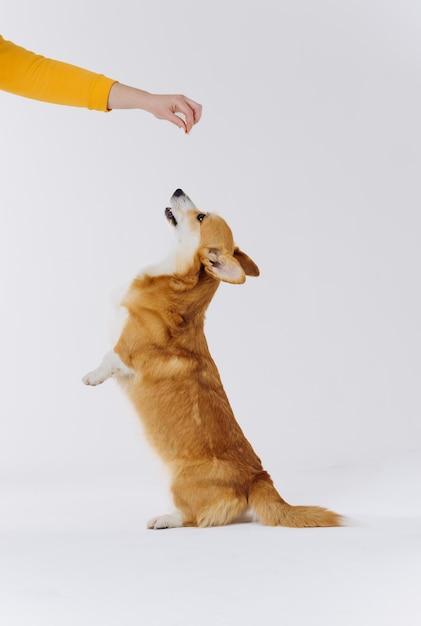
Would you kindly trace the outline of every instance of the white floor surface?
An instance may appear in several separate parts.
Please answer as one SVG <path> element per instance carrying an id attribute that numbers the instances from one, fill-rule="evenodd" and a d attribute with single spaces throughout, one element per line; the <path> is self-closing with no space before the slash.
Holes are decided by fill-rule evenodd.
<path id="1" fill-rule="evenodd" d="M 378 506 L 381 515 L 372 515 L 377 506 L 367 506 L 368 515 L 359 510 L 357 496 L 346 498 L 331 497 L 341 510 L 355 519 L 357 525 L 335 529 L 301 529 L 269 528 L 256 524 L 240 524 L 222 528 L 151 531 L 144 528 L 147 518 L 162 512 L 163 495 L 150 485 L 145 489 L 140 485 L 96 487 L 88 482 L 84 486 L 69 484 L 18 486 L 4 490 L 3 501 L 6 513 L 0 521 L 0 623 L 4 626 L 164 626 L 253 625 L 263 623 L 313 626 L 390 626 L 421 623 L 420 595 L 421 583 L 421 518 L 416 509 L 400 517 Z M 415 485 L 420 476 L 412 476 Z"/>

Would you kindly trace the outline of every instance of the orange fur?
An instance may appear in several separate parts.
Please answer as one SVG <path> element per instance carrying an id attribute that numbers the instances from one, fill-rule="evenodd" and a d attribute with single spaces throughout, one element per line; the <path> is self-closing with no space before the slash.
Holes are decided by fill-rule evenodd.
<path id="1" fill-rule="evenodd" d="M 228 524 L 251 508 L 263 525 L 296 527 L 337 526 L 341 524 L 341 516 L 320 507 L 294 507 L 286 503 L 277 492 L 270 477 L 237 423 L 225 392 L 216 366 L 209 352 L 204 332 L 205 313 L 222 279 L 237 283 L 245 282 L 245 275 L 257 276 L 260 272 L 254 262 L 234 244 L 231 231 L 225 221 L 218 216 L 207 214 L 200 224 L 196 223 L 199 212 L 194 208 L 186 212 L 190 230 L 197 236 L 198 245 L 181 272 L 157 275 L 145 273 L 134 280 L 123 302 L 129 315 L 120 337 L 114 349 L 124 364 L 135 373 L 122 379 L 124 386 L 142 421 L 149 441 L 171 470 L 174 503 L 180 513 L 182 525 L 203 527 Z"/>

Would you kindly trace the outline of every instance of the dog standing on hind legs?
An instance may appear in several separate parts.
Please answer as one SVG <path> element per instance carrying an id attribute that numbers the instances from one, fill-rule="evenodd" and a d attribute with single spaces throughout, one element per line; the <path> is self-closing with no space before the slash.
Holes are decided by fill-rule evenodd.
<path id="1" fill-rule="evenodd" d="M 148 268 L 134 279 L 121 304 L 127 311 L 126 321 L 116 345 L 104 358 L 99 367 L 85 376 L 83 382 L 88 385 L 98 385 L 113 376 L 121 383 L 141 418 L 148 439 L 171 471 L 171 486 L 176 512 L 149 520 L 148 528 L 158 529 L 185 526 L 206 527 L 229 524 L 250 511 L 263 524 L 273 526 L 304 527 L 340 526 L 342 518 L 338 514 L 317 506 L 291 506 L 281 498 L 235 418 L 226 395 L 216 366 L 209 352 L 204 332 L 205 313 L 221 281 L 236 284 L 244 283 L 246 276 L 259 276 L 259 269 L 252 259 L 235 245 L 231 229 L 218 214 L 201 212 L 181 189 L 176 189 L 165 212 L 166 219 L 175 232 L 177 241 L 174 252 L 161 263 Z"/>

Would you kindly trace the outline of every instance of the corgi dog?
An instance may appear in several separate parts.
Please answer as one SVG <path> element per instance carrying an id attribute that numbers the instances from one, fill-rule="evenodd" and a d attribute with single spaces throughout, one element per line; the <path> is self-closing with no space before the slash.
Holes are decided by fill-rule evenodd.
<path id="1" fill-rule="evenodd" d="M 270 526 L 305 527 L 326 527 L 343 525 L 341 516 L 324 508 L 313 506 L 292 506 L 282 499 L 235 418 L 222 384 L 217 368 L 210 354 L 204 332 L 205 313 L 221 281 L 234 284 L 244 283 L 247 276 L 259 276 L 259 270 L 254 261 L 235 245 L 231 229 L 220 215 L 200 211 L 180 188 L 172 196 L 164 215 L 176 235 L 176 245 L 173 252 L 164 262 L 148 268 L 134 279 L 122 302 L 126 310 L 126 321 L 116 345 L 104 358 L 99 367 L 85 376 L 82 381 L 88 385 L 98 385 L 113 376 L 119 381 L 128 395 L 141 419 L 148 439 L 170 470 L 173 500 L 176 508 L 173 513 L 154 517 L 148 523 L 148 528 L 155 529 L 182 527 L 208 527 L 228 524 L 245 517 Z"/>

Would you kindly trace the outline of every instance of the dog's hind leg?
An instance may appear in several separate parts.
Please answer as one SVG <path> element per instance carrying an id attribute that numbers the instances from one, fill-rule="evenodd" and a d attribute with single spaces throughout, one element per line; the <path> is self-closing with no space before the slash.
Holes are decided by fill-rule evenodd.
<path id="1" fill-rule="evenodd" d="M 126 376 L 132 375 L 134 373 L 132 369 L 128 368 L 123 362 L 119 356 L 114 350 L 110 350 L 104 357 L 100 365 L 94 370 L 85 375 L 82 380 L 84 384 L 94 386 L 102 383 L 109 378 L 115 375 Z"/>
<path id="2" fill-rule="evenodd" d="M 197 514 L 196 520 L 199 527 L 206 527 L 226 525 L 233 523 L 239 523 L 252 520 L 246 514 L 248 510 L 247 500 L 243 497 L 227 498 L 214 502 L 210 507 L 203 507 Z"/>
<path id="3" fill-rule="evenodd" d="M 190 526 L 207 527 L 227 525 L 240 519 L 249 509 L 246 496 L 229 485 L 207 484 L 199 483 L 195 485 L 193 480 L 184 485 L 177 481 L 172 486 L 174 501 L 183 518 L 183 526 Z"/>

